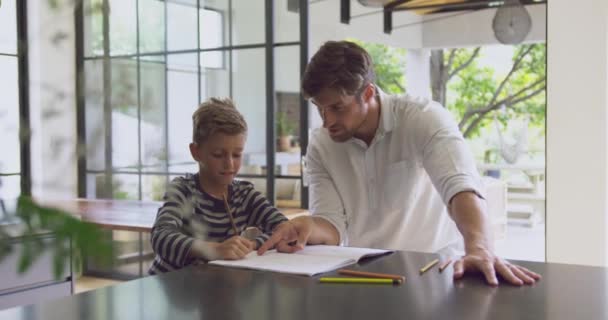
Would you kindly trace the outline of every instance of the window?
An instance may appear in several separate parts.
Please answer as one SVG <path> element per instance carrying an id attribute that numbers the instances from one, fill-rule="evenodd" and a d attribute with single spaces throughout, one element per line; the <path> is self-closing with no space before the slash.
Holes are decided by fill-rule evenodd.
<path id="1" fill-rule="evenodd" d="M 21 1 L 9 0 L 1 2 L 0 9 L 0 71 L 0 87 L 3 93 L 3 100 L 0 104 L 0 132 L 4 152 L 0 153 L 0 191 L 1 211 L 5 211 L 4 200 L 15 199 L 21 194 L 30 194 L 29 157 L 29 137 L 23 133 L 27 133 L 28 124 L 27 85 L 20 84 L 27 80 L 27 71 L 24 45 L 19 49 L 18 40 L 25 44 L 28 42 L 25 36 L 26 32 L 23 28 L 25 24 L 25 4 Z"/>
<path id="2" fill-rule="evenodd" d="M 83 26 L 78 42 L 82 88 L 80 106 L 84 113 L 80 120 L 85 124 L 79 134 L 86 144 L 87 151 L 79 175 L 79 196 L 94 198 L 160 200 L 168 181 L 174 176 L 197 171 L 198 167 L 189 154 L 188 144 L 191 140 L 191 115 L 201 102 L 216 96 L 230 96 L 245 117 L 250 127 L 241 176 L 251 181 L 272 200 L 276 196 L 293 206 L 307 206 L 301 199 L 301 182 L 299 128 L 308 128 L 307 119 L 298 117 L 303 104 L 299 99 L 300 49 L 303 44 L 299 41 L 300 14 L 288 11 L 285 4 L 277 4 L 275 10 L 266 10 L 275 5 L 273 1 L 240 1 L 226 0 L 213 2 L 189 0 L 86 0 L 81 15 Z M 293 121 L 293 133 L 290 137 L 288 150 L 275 154 L 278 144 L 272 137 L 275 122 L 268 109 L 289 112 L 289 121 Z M 280 42 L 271 41 L 265 31 L 274 21 Z M 275 170 L 268 170 L 268 158 L 275 163 Z M 267 12 L 274 12 L 276 19 L 266 19 Z M 277 183 L 277 178 L 289 181 Z"/>

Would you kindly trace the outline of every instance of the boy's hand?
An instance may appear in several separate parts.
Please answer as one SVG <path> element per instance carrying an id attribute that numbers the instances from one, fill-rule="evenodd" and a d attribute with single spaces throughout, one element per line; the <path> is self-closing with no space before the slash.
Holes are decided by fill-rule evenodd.
<path id="1" fill-rule="evenodd" d="M 243 259 L 246 255 L 254 250 L 255 246 L 254 242 L 240 236 L 234 236 L 220 243 L 216 243 L 213 249 L 214 253 L 215 259 L 234 260 Z"/>

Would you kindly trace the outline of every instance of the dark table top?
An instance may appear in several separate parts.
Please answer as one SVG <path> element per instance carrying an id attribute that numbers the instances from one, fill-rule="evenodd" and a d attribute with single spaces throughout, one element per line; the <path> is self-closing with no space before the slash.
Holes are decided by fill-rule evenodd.
<path id="1" fill-rule="evenodd" d="M 365 261 L 351 268 L 378 272 L 402 274 L 408 278 L 401 286 L 360 284 L 318 284 L 318 277 L 308 277 L 212 266 L 193 266 L 172 273 L 130 281 L 126 283 L 44 303 L 0 311 L 0 319 L 262 319 L 441 319 L 608 319 L 608 273 L 606 268 L 530 262 L 517 262 L 542 274 L 544 279 L 532 286 L 517 287 L 506 285 L 488 287 L 477 274 L 456 282 L 452 281 L 452 267 L 439 274 L 437 266 L 420 276 L 418 269 L 437 256 L 429 254 L 405 252 L 397 253 Z"/>

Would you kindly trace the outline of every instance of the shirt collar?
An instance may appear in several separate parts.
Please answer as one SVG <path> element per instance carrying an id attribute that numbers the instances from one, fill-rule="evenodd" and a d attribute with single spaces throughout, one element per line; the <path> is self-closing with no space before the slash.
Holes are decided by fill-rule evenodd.
<path id="1" fill-rule="evenodd" d="M 380 104 L 380 117 L 379 126 L 377 131 L 377 135 L 386 133 L 392 131 L 395 125 L 395 117 L 392 106 L 394 102 L 392 96 L 388 95 L 381 90 L 378 86 L 376 86 L 377 94 Z"/>

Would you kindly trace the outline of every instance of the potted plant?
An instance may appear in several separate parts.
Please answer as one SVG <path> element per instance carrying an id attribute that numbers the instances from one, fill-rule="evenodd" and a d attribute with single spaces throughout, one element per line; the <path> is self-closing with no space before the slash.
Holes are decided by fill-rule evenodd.
<path id="1" fill-rule="evenodd" d="M 289 151 L 291 146 L 291 142 L 293 133 L 294 133 L 295 127 L 294 123 L 288 118 L 286 112 L 277 112 L 276 121 L 276 126 L 278 141 L 277 151 L 282 152 Z"/>

